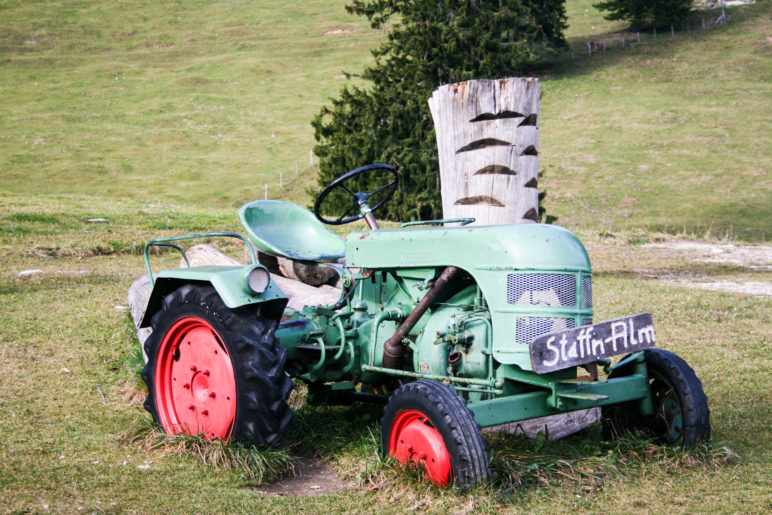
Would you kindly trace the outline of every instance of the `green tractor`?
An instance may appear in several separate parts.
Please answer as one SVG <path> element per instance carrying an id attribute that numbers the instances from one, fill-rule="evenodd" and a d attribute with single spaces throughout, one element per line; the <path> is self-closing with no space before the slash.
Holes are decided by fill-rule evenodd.
<path id="1" fill-rule="evenodd" d="M 146 244 L 145 259 L 153 288 L 141 326 L 153 329 L 143 348 L 148 360 L 142 376 L 149 389 L 145 406 L 166 432 L 203 434 L 207 437 L 252 442 L 260 446 L 279 445 L 292 416 L 287 400 L 296 378 L 308 385 L 308 402 L 342 404 L 360 401 L 385 405 L 381 426 L 383 454 L 424 470 L 433 484 L 466 487 L 489 479 L 489 461 L 480 428 L 601 406 L 604 435 L 610 437 L 628 431 L 640 431 L 665 444 L 689 447 L 709 438 L 710 426 L 706 396 L 693 370 L 677 355 L 657 348 L 651 315 L 644 313 L 597 323 L 593 321 L 591 268 L 586 249 L 572 233 L 554 225 L 469 226 L 473 219 L 412 222 L 395 229 L 380 229 L 372 212 L 390 199 L 397 187 L 397 173 L 391 166 L 374 163 L 339 176 L 319 196 L 313 212 L 289 203 L 265 199 L 245 204 L 238 213 L 248 234 L 210 233 L 157 239 Z M 287 299 L 258 260 L 251 243 L 265 253 L 337 270 L 342 293 L 337 304 L 285 310 Z M 170 246 L 184 252 L 174 241 L 205 236 L 231 236 L 243 239 L 252 255 L 251 265 L 189 267 L 152 273 L 148 258 L 150 246 Z M 345 241 L 321 224 L 343 224 L 364 218 L 370 230 L 349 234 Z M 367 194 L 362 184 L 383 184 Z M 612 356 L 623 356 L 613 366 Z"/>

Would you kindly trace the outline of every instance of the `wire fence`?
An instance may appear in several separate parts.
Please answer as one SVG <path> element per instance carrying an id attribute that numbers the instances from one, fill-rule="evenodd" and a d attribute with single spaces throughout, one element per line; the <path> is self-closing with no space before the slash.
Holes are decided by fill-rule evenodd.
<path id="1" fill-rule="evenodd" d="M 578 53 L 590 56 L 597 53 L 603 53 L 609 50 L 623 48 L 633 48 L 650 38 L 655 39 L 663 37 L 674 36 L 678 33 L 690 33 L 696 31 L 707 30 L 726 23 L 728 18 L 722 9 L 714 9 L 709 11 L 702 11 L 695 13 L 685 21 L 679 24 L 671 24 L 669 28 L 659 30 L 655 28 L 649 31 L 624 31 L 608 34 L 600 38 L 589 39 L 579 46 L 575 45 L 571 52 L 571 57 L 575 58 Z"/>

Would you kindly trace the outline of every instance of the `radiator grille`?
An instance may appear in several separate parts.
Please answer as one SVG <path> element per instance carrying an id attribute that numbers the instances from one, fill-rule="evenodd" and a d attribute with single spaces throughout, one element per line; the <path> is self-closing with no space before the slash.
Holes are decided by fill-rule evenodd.
<path id="1" fill-rule="evenodd" d="M 519 344 L 530 344 L 533 339 L 544 334 L 551 332 L 574 328 L 575 326 L 575 320 L 571 318 L 555 318 L 533 317 L 518 317 L 516 324 L 516 342 Z"/>
<path id="2" fill-rule="evenodd" d="M 576 276 L 569 274 L 509 274 L 507 278 L 507 300 L 509 304 L 545 305 L 554 306 L 574 306 L 576 302 Z"/>
<path id="3" fill-rule="evenodd" d="M 583 300 L 582 307 L 592 307 L 592 281 L 590 276 L 586 276 L 582 278 Z"/>

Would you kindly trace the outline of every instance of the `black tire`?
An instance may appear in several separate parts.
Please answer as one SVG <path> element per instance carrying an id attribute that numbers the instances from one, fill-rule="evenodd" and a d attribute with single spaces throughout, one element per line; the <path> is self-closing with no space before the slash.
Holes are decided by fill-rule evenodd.
<path id="1" fill-rule="evenodd" d="M 644 354 L 654 406 L 654 414 L 649 416 L 640 415 L 637 401 L 605 407 L 602 414 L 603 435 L 607 439 L 615 438 L 625 433 L 642 434 L 663 444 L 691 449 L 699 442 L 709 440 L 711 428 L 707 399 L 700 381 L 693 370 L 682 358 L 671 352 L 659 349 L 645 349 Z M 631 374 L 633 364 L 612 371 L 610 378 L 625 376 Z"/>
<path id="2" fill-rule="evenodd" d="M 292 417 L 287 400 L 294 384 L 285 371 L 286 350 L 275 341 L 274 334 L 278 321 L 261 315 L 261 305 L 232 309 L 227 308 L 212 287 L 185 285 L 164 297 L 162 308 L 153 316 L 151 323 L 153 331 L 144 346 L 148 361 L 141 375 L 149 390 L 144 406 L 167 432 L 202 432 L 208 437 L 219 437 L 225 440 L 248 442 L 263 448 L 282 444 L 282 436 Z M 218 348 L 224 349 L 214 367 L 235 394 L 235 407 L 230 395 L 217 397 L 214 393 L 197 389 L 195 399 L 193 386 L 200 384 L 195 375 L 184 386 L 190 394 L 190 406 L 182 406 L 182 395 L 188 393 L 179 387 L 185 373 L 182 364 L 196 359 L 201 347 L 198 343 L 190 347 L 183 347 L 183 342 L 191 346 L 191 338 L 185 334 L 186 325 L 196 325 L 209 333 L 204 340 L 217 353 Z M 214 406 L 213 413 L 218 419 L 219 432 L 207 431 L 202 422 L 194 429 L 172 421 L 187 408 L 195 412 L 197 399 L 206 397 L 201 405 Z M 204 409 L 195 415 L 201 420 L 212 420 L 201 416 L 210 414 Z M 215 372 L 210 379 L 208 369 L 203 374 L 214 383 Z"/>
<path id="3" fill-rule="evenodd" d="M 449 387 L 436 381 L 426 380 L 419 380 L 403 386 L 395 391 L 389 399 L 381 422 L 382 428 L 382 454 L 394 456 L 393 442 L 399 438 L 398 431 L 399 422 L 407 414 L 418 412 L 426 418 L 420 422 L 434 429 L 439 433 L 449 456 L 450 466 L 450 478 L 429 478 L 436 484 L 443 486 L 451 482 L 456 487 L 464 488 L 490 480 L 489 460 L 480 430 L 465 402 Z M 427 464 L 421 463 L 425 469 Z"/>

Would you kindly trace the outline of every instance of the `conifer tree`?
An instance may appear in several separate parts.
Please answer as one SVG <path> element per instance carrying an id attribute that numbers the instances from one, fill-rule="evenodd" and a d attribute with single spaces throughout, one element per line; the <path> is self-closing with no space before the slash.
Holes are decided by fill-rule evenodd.
<path id="1" fill-rule="evenodd" d="M 604 18 L 611 21 L 616 20 L 630 21 L 633 29 L 643 29 L 664 27 L 684 22 L 691 10 L 692 0 L 606 0 L 592 5 L 602 11 L 606 11 Z"/>
<path id="2" fill-rule="evenodd" d="M 427 102 L 433 90 L 443 84 L 475 79 L 518 76 L 535 60 L 567 47 L 563 34 L 566 20 L 563 0 L 355 0 L 346 8 L 349 12 L 366 16 L 374 29 L 392 24 L 385 43 L 373 51 L 375 63 L 360 75 L 369 84 L 365 87 L 345 87 L 331 105 L 322 109 L 312 122 L 317 143 L 313 150 L 319 158 L 320 173 L 318 179 L 320 189 L 344 172 L 368 163 L 383 162 L 395 166 L 400 172 L 400 186 L 396 200 L 386 204 L 377 216 L 394 220 L 427 219 L 442 217 L 438 159 L 433 123 Z M 361 184 L 363 189 L 373 185 Z"/>

